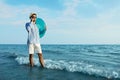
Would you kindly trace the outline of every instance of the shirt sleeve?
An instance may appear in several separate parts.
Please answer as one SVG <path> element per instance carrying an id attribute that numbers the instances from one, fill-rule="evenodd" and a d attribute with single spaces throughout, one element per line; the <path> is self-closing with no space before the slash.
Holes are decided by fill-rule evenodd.
<path id="1" fill-rule="evenodd" d="M 30 32 L 30 23 L 26 23 L 25 26 L 27 31 Z"/>

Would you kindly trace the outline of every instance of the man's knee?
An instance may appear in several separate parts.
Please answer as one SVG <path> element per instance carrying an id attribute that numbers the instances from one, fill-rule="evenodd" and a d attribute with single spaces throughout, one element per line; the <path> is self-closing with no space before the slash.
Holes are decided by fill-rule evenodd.
<path id="1" fill-rule="evenodd" d="M 33 54 L 29 54 L 29 58 L 33 58 Z"/>
<path id="2" fill-rule="evenodd" d="M 41 57 L 42 57 L 42 53 L 38 53 L 38 56 Z"/>

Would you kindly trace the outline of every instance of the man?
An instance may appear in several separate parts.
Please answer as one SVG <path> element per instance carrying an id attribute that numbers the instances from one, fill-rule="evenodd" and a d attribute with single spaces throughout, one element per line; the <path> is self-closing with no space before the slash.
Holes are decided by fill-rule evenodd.
<path id="1" fill-rule="evenodd" d="M 30 66 L 34 67 L 32 66 L 34 66 L 33 60 L 33 56 L 35 50 L 37 54 L 38 52 L 39 61 L 42 67 L 44 67 L 44 62 L 42 54 L 42 49 L 41 48 L 39 39 L 40 39 L 39 35 L 39 31 L 36 25 L 36 21 L 37 15 L 36 13 L 31 13 L 29 17 L 30 18 L 30 22 L 26 23 L 25 27 L 26 25 L 26 29 L 28 33 L 28 38 L 27 42 L 29 53 L 29 58 Z"/>

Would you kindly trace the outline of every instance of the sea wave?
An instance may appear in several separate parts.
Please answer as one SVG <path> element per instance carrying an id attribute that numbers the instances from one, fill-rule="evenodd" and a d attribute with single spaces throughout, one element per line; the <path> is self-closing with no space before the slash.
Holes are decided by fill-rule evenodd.
<path id="1" fill-rule="evenodd" d="M 98 66 L 94 64 L 83 62 L 85 61 L 77 61 L 79 62 L 73 61 L 59 60 L 46 59 L 44 60 L 45 62 L 45 68 L 52 69 L 65 70 L 71 72 L 81 72 L 86 74 L 100 76 L 105 77 L 110 79 L 111 78 L 120 78 L 120 70 L 115 69 L 102 66 Z M 14 59 L 20 64 L 27 64 L 29 63 L 29 59 L 28 57 L 18 56 L 18 57 Z M 40 66 L 38 58 L 34 58 L 34 63 L 36 66 Z"/>
<path id="2" fill-rule="evenodd" d="M 16 53 L 8 52 L 0 52 L 0 57 L 4 57 L 11 58 L 16 58 L 18 55 Z"/>

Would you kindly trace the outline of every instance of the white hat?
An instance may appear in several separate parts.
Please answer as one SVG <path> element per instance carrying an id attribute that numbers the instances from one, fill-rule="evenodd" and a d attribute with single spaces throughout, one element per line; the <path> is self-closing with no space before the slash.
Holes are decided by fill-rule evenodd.
<path id="1" fill-rule="evenodd" d="M 30 20 L 33 15 L 38 15 L 35 13 L 30 13 L 29 19 L 30 17 Z"/>

